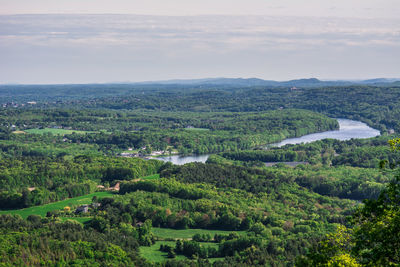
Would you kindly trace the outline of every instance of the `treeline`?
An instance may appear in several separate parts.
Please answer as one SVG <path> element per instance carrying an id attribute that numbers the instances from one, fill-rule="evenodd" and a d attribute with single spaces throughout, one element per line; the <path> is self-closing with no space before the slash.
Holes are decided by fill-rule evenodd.
<path id="1" fill-rule="evenodd" d="M 161 177 L 173 178 L 186 183 L 205 183 L 214 185 L 223 188 L 235 188 L 244 190 L 254 193 L 271 193 L 275 192 L 277 183 L 296 183 L 301 186 L 322 195 L 361 200 L 366 198 L 373 199 L 377 197 L 383 188 L 385 183 L 389 181 L 390 174 L 386 175 L 378 170 L 363 169 L 348 167 L 328 168 L 330 167 L 308 166 L 300 165 L 295 168 L 285 167 L 281 168 L 277 167 L 269 168 L 262 167 L 260 168 L 241 166 L 237 166 L 229 164 L 199 163 L 191 163 L 180 166 L 172 166 L 161 171 Z"/>
<path id="2" fill-rule="evenodd" d="M 279 202 L 288 197 L 303 202 L 307 194 L 300 189 L 296 192 L 287 189 L 287 183 L 276 181 L 270 195 L 264 194 L 255 195 L 242 190 L 217 189 L 210 185 L 201 183 L 191 184 L 180 183 L 174 180 L 165 179 L 158 181 L 151 181 L 139 182 L 137 187 L 134 182 L 130 183 L 126 182 L 121 184 L 121 188 L 125 189 L 119 193 L 124 194 L 121 198 L 117 197 L 113 205 L 116 207 L 113 212 L 119 214 L 130 213 L 131 218 L 140 221 L 151 219 L 154 226 L 182 229 L 189 228 L 197 228 L 235 230 L 247 230 L 256 222 L 260 222 L 271 227 L 278 226 L 277 218 L 272 215 L 265 217 L 262 212 L 252 211 L 252 206 L 258 201 L 272 210 L 278 209 L 285 204 Z M 313 210 L 313 202 L 321 201 L 328 205 L 346 205 L 347 201 L 337 200 L 330 202 L 328 198 L 322 197 L 318 200 L 317 195 L 308 194 L 307 198 L 311 203 L 303 203 L 303 208 L 299 212 L 305 212 Z M 332 213 L 318 216 L 327 216 L 326 220 L 331 221 L 340 220 L 332 209 Z M 192 195 L 182 192 L 192 192 Z M 285 217 L 282 213 L 281 219 Z M 293 225 L 287 229 L 292 229 Z"/>
<path id="3" fill-rule="evenodd" d="M 66 141 L 74 143 L 96 144 L 103 151 L 114 148 L 123 149 L 132 148 L 140 151 L 144 146 L 148 150 L 164 150 L 168 147 L 173 147 L 183 154 L 196 153 L 194 154 L 214 153 L 225 151 L 235 151 L 253 148 L 260 145 L 276 142 L 289 137 L 295 137 L 315 132 L 336 129 L 338 125 L 337 121 L 313 112 L 302 110 L 281 110 L 267 111 L 255 113 L 221 112 L 204 113 L 200 112 L 161 112 L 94 110 L 76 110 L 72 109 L 58 110 L 43 110 L 7 110 L 0 112 L 3 121 L 0 125 L 11 127 L 13 125 L 19 130 L 41 127 L 49 127 L 64 128 L 87 131 L 65 135 Z M 31 135 L 19 134 L 9 134 L 7 139 L 22 141 L 35 139 Z M 60 141 L 60 136 L 58 139 L 48 135 L 48 139 Z"/>
<path id="4" fill-rule="evenodd" d="M 120 229 L 111 229 L 106 232 L 100 232 L 90 227 L 83 227 L 83 225 L 74 221 L 61 222 L 31 214 L 26 221 L 18 216 L 4 215 L 0 215 L 0 227 L 1 231 L 0 244 L 1 249 L 0 254 L 0 263 L 6 266 L 19 266 L 26 265 L 33 266 L 46 265 L 50 266 L 59 265 L 94 265 L 123 266 L 134 265 L 145 266 L 146 263 L 138 257 L 137 252 L 139 244 L 137 239 L 134 236 L 127 234 L 122 239 Z"/>
<path id="5" fill-rule="evenodd" d="M 43 187 L 39 187 L 25 188 L 21 192 L 11 191 L 0 191 L 0 209 L 19 209 L 28 207 L 41 205 L 62 200 L 68 198 L 80 196 L 92 193 L 97 190 L 95 182 L 91 181 L 86 181 L 88 182 L 68 184 L 61 186 L 54 189 L 47 189 Z"/>
<path id="6" fill-rule="evenodd" d="M 163 251 L 168 253 L 169 257 L 175 257 L 176 254 L 184 255 L 190 259 L 204 258 L 227 257 L 232 256 L 251 247 L 255 247 L 259 248 L 265 246 L 266 241 L 261 238 L 258 238 L 250 236 L 244 236 L 242 237 L 238 237 L 221 243 L 218 249 L 210 246 L 202 245 L 195 241 L 182 241 L 180 240 L 176 241 L 175 249 L 167 245 L 159 248 Z"/>
<path id="7" fill-rule="evenodd" d="M 86 102 L 84 106 L 91 107 L 131 109 L 144 108 L 150 110 L 177 111 L 200 111 L 204 112 L 215 111 L 250 112 L 276 109 L 281 108 L 297 108 L 310 110 L 328 115 L 332 117 L 360 120 L 384 132 L 394 128 L 395 132 L 400 132 L 400 126 L 398 118 L 400 114 L 400 91 L 398 86 L 336 86 L 314 88 L 301 88 L 297 90 L 292 90 L 288 88 L 274 88 L 258 86 L 243 88 L 218 86 L 198 88 L 187 87 L 183 90 L 181 86 L 176 86 L 173 91 L 169 86 L 167 93 L 161 89 L 157 92 L 151 91 L 141 96 L 134 95 L 114 98 L 104 98 L 98 99 L 94 102 Z"/>
<path id="8" fill-rule="evenodd" d="M 273 262 L 279 262 L 278 258 L 282 257 L 289 261 L 293 260 L 295 256 L 305 252 L 304 247 L 316 242 L 323 234 L 331 231 L 332 223 L 344 222 L 344 217 L 352 210 L 353 201 L 334 199 L 315 194 L 300 188 L 297 184 L 276 180 L 270 183 L 269 194 L 263 193 L 253 194 L 243 190 L 230 187 L 218 188 L 208 183 L 190 183 L 178 182 L 173 179 L 162 179 L 145 181 L 121 183 L 120 196 L 99 208 L 105 215 L 106 223 L 111 228 L 123 222 L 135 224 L 150 219 L 154 227 L 166 227 L 176 229 L 198 228 L 207 229 L 236 230 L 247 230 L 263 240 L 263 244 L 260 248 L 257 244 L 249 243 L 265 253 L 259 258 L 269 259 Z M 247 249 L 247 239 L 238 236 L 230 238 L 217 236 L 218 240 L 223 244 L 218 253 L 228 256 Z M 178 252 L 190 257 L 194 255 L 216 255 L 214 251 L 198 251 L 198 245 L 188 244 L 194 249 L 189 252 Z M 201 241 L 203 237 L 193 238 Z M 321 219 L 316 222 L 315 216 Z M 247 257 L 248 253 L 241 253 Z"/>
<path id="9" fill-rule="evenodd" d="M 309 144 L 287 145 L 281 148 L 271 148 L 267 150 L 256 150 L 229 152 L 220 153 L 219 156 L 231 160 L 249 162 L 307 162 L 311 164 L 316 164 L 321 163 L 326 165 L 339 166 L 343 165 L 348 166 L 367 168 L 379 168 L 382 161 L 386 161 L 388 167 L 395 165 L 397 161 L 400 162 L 400 154 L 391 150 L 388 146 L 388 140 L 394 136 L 384 136 L 365 140 L 355 139 L 344 141 L 329 139 L 314 142 Z"/>
<path id="10" fill-rule="evenodd" d="M 82 109 L 86 108 L 91 109 L 136 110 L 140 109 L 152 111 L 217 112 L 227 111 L 232 112 L 256 112 L 268 110 L 292 108 L 305 109 L 325 114 L 331 117 L 339 117 L 360 120 L 384 132 L 394 128 L 395 132 L 400 132 L 400 125 L 398 119 L 400 112 L 400 98 L 399 87 L 395 85 L 383 86 L 335 86 L 315 88 L 301 88 L 293 91 L 289 87 L 279 88 L 274 88 L 262 86 L 241 87 L 210 85 L 206 86 L 152 85 L 132 86 L 128 89 L 129 85 L 103 85 L 101 89 L 108 92 L 104 98 L 100 92 L 99 97 L 87 100 L 87 90 L 80 91 L 74 88 L 76 95 L 66 94 L 64 99 L 72 98 L 76 100 L 66 100 L 55 103 L 48 102 L 39 108 L 69 108 L 73 106 Z M 108 96 L 110 91 L 124 91 L 123 96 Z M 48 98 L 48 94 L 43 94 L 37 98 L 44 100 Z M 18 98 L 18 92 L 13 89 L 9 92 Z M 40 88 L 46 92 L 48 88 Z M 35 90 L 38 95 L 40 90 Z M 94 84 L 88 87 L 96 87 Z M 102 124 L 99 120 L 96 124 Z"/>
<path id="11" fill-rule="evenodd" d="M 165 163 L 155 160 L 145 160 L 137 158 L 116 158 L 82 155 L 70 159 L 62 157 L 57 157 L 53 158 L 49 157 L 6 157 L 1 159 L 0 172 L 0 208 L 5 209 L 13 209 L 34 206 L 91 193 L 97 190 L 97 185 L 102 184 L 110 185 L 116 180 L 129 180 L 157 173 Z"/>
<path id="12" fill-rule="evenodd" d="M 81 155 L 71 159 L 67 158 L 51 158 L 31 157 L 9 158 L 3 158 L 2 161 L 0 177 L 0 190 L 18 190 L 25 187 L 44 187 L 50 189 L 55 189 L 60 186 L 70 183 L 81 182 L 88 180 L 99 182 L 111 182 L 114 180 L 129 180 L 157 173 L 164 163 L 156 160 L 146 160 L 138 158 L 105 157 Z"/>
<path id="13" fill-rule="evenodd" d="M 263 192 L 270 193 L 273 188 L 273 183 L 277 176 L 268 176 L 266 172 L 260 169 L 237 166 L 196 163 L 190 163 L 182 166 L 175 165 L 161 171 L 160 176 L 168 178 L 174 178 L 181 182 L 190 183 L 205 183 L 214 185 L 223 188 L 233 188 L 242 189 L 252 193 L 258 193 Z M 280 182 L 289 182 L 289 180 L 283 180 Z"/>
<path id="14" fill-rule="evenodd" d="M 334 233 L 327 235 L 325 239 L 317 245 L 308 253 L 298 258 L 297 263 L 298 266 L 322 266 L 326 265 L 341 266 L 398 266 L 400 263 L 400 241 L 398 221 L 400 217 L 399 201 L 400 189 L 400 178 L 397 173 L 396 179 L 392 180 L 382 192 L 376 200 L 368 200 L 364 201 L 364 206 L 360 208 L 355 212 L 350 220 L 350 228 L 340 225 Z"/>

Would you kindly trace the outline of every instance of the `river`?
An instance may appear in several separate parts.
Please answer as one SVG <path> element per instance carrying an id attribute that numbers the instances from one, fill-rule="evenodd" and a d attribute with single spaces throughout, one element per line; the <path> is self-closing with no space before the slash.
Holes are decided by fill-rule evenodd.
<path id="1" fill-rule="evenodd" d="M 283 146 L 287 144 L 293 144 L 308 143 L 328 138 L 335 139 L 343 141 L 352 139 L 353 138 L 359 138 L 361 139 L 374 137 L 380 135 L 380 131 L 370 127 L 366 124 L 362 122 L 352 120 L 344 119 L 337 119 L 339 126 L 339 130 L 328 131 L 317 133 L 310 134 L 300 137 L 296 138 L 292 138 L 286 139 L 278 143 L 270 144 L 269 143 L 268 147 L 279 147 Z"/>
<path id="2" fill-rule="evenodd" d="M 321 132 L 319 133 L 315 133 L 296 138 L 289 138 L 282 141 L 278 143 L 270 144 L 266 147 L 279 147 L 283 146 L 287 144 L 293 144 L 308 143 L 328 138 L 340 140 L 349 140 L 353 138 L 369 138 L 381 135 L 379 131 L 370 127 L 364 123 L 357 121 L 345 119 L 337 119 L 339 124 L 339 130 Z M 192 162 L 206 162 L 210 154 L 205 154 L 203 155 L 198 155 L 182 156 L 176 155 L 163 157 L 159 157 L 155 158 L 166 162 L 171 162 L 177 165 L 181 165 Z"/>

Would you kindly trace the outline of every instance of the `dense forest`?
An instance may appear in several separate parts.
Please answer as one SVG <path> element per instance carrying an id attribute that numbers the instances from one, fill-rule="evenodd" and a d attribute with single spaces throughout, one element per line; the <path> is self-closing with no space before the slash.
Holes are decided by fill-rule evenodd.
<path id="1" fill-rule="evenodd" d="M 334 129 L 338 128 L 338 122 L 320 114 L 304 110 L 276 110 L 272 111 L 243 113 L 237 112 L 202 113 L 196 112 L 152 112 L 146 111 L 138 112 L 128 111 L 94 110 L 43 110 L 33 109 L 10 110 L 6 109 L 0 117 L 0 122 L 6 129 L 12 126 L 21 131 L 34 128 L 42 129 L 46 127 L 60 129 L 73 129 L 78 131 L 65 136 L 69 142 L 78 143 L 96 144 L 106 149 L 120 149 L 150 147 L 154 150 L 166 150 L 167 146 L 171 146 L 182 154 L 195 153 L 199 154 L 226 151 L 235 151 L 245 149 L 251 149 L 258 146 L 279 141 L 288 137 L 301 136 L 310 133 Z M 17 139 L 22 137 L 18 136 L 8 136 L 9 139 Z M 22 139 L 28 138 L 24 135 Z"/>
<path id="2" fill-rule="evenodd" d="M 102 266 L 385 266 L 400 264 L 398 243 L 399 183 L 397 166 L 400 160 L 399 141 L 400 88 L 395 84 L 386 86 L 349 85 L 345 86 L 290 88 L 281 86 L 173 85 L 142 85 L 1 86 L 0 135 L 0 265 L 57 266 L 73 265 Z M 332 117 L 360 120 L 380 130 L 382 135 L 374 138 L 343 141 L 327 139 L 305 144 L 265 148 L 267 144 L 312 133 L 338 129 L 338 122 Z M 206 163 L 190 163 L 178 166 L 148 157 L 158 155 L 212 153 Z"/>
<path id="3" fill-rule="evenodd" d="M 305 109 L 325 114 L 331 117 L 339 117 L 361 120 L 378 129 L 384 131 L 392 129 L 400 131 L 398 119 L 400 106 L 400 96 L 398 82 L 381 86 L 363 85 L 331 86 L 317 87 L 308 85 L 296 87 L 286 86 L 271 87 L 267 86 L 251 86 L 207 84 L 191 85 L 157 84 L 128 85 L 86 85 L 0 86 L 1 95 L 0 102 L 7 106 L 12 106 L 25 104 L 25 108 L 34 107 L 59 107 L 70 108 L 74 106 L 103 109 L 120 110 L 137 110 L 199 112 L 225 111 L 236 112 L 255 112 L 285 108 L 294 108 Z M 35 101 L 35 105 L 27 104 L 27 102 Z"/>

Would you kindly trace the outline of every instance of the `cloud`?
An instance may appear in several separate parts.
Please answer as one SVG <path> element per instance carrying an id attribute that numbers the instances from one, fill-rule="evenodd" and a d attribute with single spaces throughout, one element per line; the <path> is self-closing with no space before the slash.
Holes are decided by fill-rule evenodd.
<path id="1" fill-rule="evenodd" d="M 0 16 L 0 53 L 6 56 L 0 64 L 0 79 L 11 77 L 18 77 L 17 72 L 21 70 L 37 71 L 37 79 L 49 79 L 43 75 L 47 72 L 58 72 L 57 76 L 69 78 L 65 73 L 74 74 L 84 80 L 84 74 L 92 80 L 98 76 L 108 80 L 141 80 L 163 78 L 174 78 L 237 75 L 259 76 L 266 70 L 271 71 L 274 77 L 264 77 L 275 79 L 286 77 L 303 76 L 329 64 L 335 68 L 332 73 L 361 75 L 362 68 L 358 71 L 346 69 L 339 63 L 351 60 L 354 68 L 358 60 L 363 63 L 365 57 L 377 57 L 369 61 L 378 69 L 382 58 L 388 57 L 392 58 L 400 53 L 400 20 L 390 20 L 318 18 L 254 16 L 195 16 L 191 17 L 112 15 L 20 15 L 16 16 Z M 390 62 L 381 70 L 399 69 L 399 63 L 389 58 Z M 304 70 L 292 69 L 286 65 L 294 63 L 303 64 Z M 133 72 L 132 77 L 121 77 Z"/>
<path id="2" fill-rule="evenodd" d="M 353 40 L 357 41 L 361 39 L 366 42 L 378 36 L 388 43 L 399 42 L 399 21 L 390 20 L 382 21 L 359 19 L 337 19 L 286 17 L 278 17 L 244 16 L 240 17 L 230 16 L 167 17 L 125 15 L 121 16 L 103 15 L 50 15 L 46 16 L 6 16 L 0 17 L 0 39 L 36 45 L 79 45 L 90 44 L 99 46 L 151 44 L 155 46 L 160 42 L 164 44 L 173 44 L 177 42 L 200 42 L 250 46 L 256 44 L 273 44 L 274 39 L 277 44 L 291 42 L 295 44 L 309 43 L 314 40 L 320 42 L 322 38 L 327 41 L 333 39 Z"/>

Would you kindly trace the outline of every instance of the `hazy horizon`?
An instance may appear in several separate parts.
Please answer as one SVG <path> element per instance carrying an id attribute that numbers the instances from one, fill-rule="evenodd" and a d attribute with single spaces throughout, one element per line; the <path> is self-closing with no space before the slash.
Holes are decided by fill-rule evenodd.
<path id="1" fill-rule="evenodd" d="M 172 0 L 167 3 L 157 0 L 146 2 L 118 0 L 112 2 L 103 0 L 71 1 L 61 0 L 56 3 L 47 0 L 27 1 L 0 0 L 2 8 L 0 12 L 0 84 L 43 84 L 137 82 L 179 79 L 200 79 L 209 77 L 254 78 L 282 81 L 305 78 L 317 78 L 323 80 L 360 80 L 378 78 L 398 78 L 400 67 L 400 19 L 396 16 L 400 10 L 400 3 L 392 0 L 357 0 L 350 3 L 343 0 L 338 0 L 327 3 L 311 0 L 305 4 L 300 1 L 287 0 L 281 1 L 269 1 L 253 0 L 249 2 L 236 0 L 232 1 L 222 0 L 217 3 L 210 1 L 190 1 Z"/>

